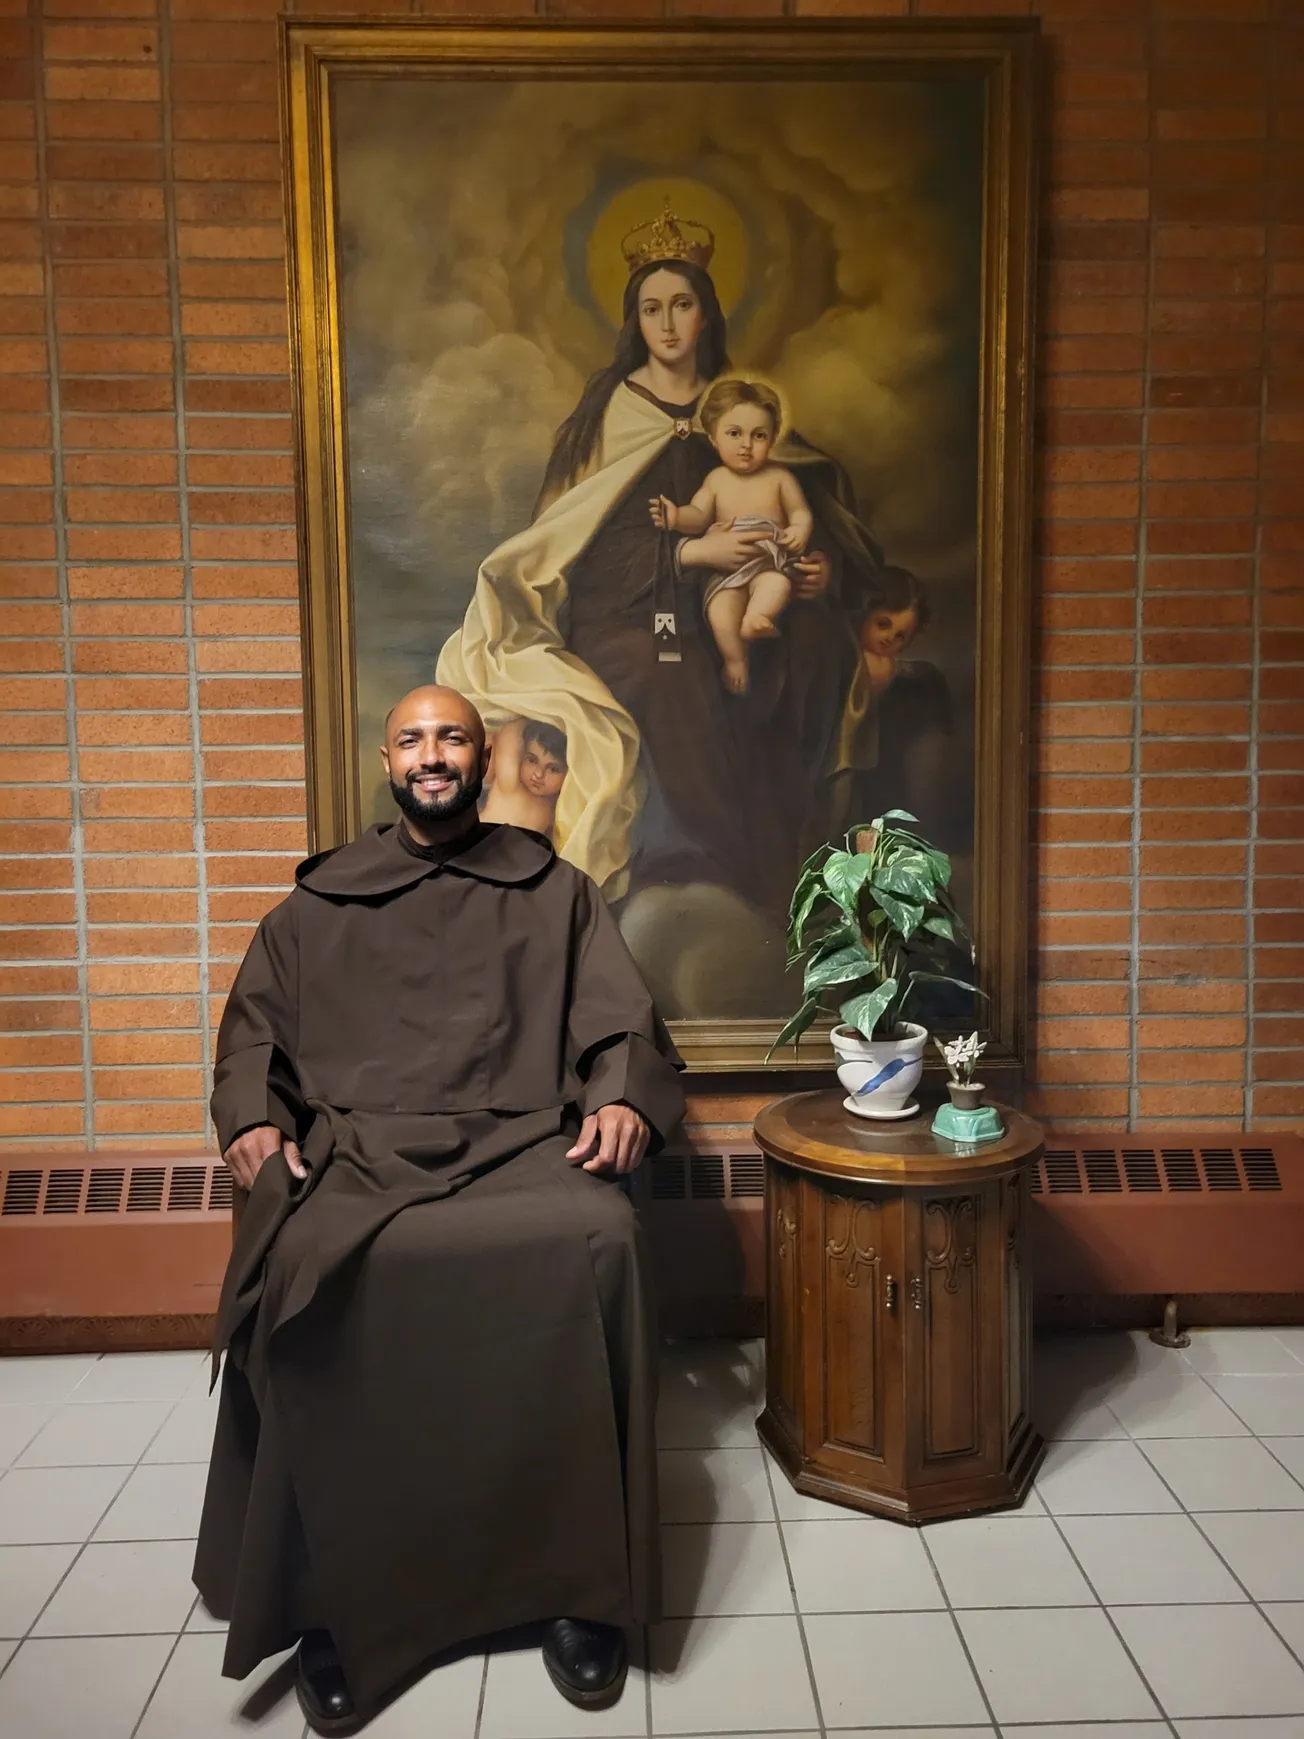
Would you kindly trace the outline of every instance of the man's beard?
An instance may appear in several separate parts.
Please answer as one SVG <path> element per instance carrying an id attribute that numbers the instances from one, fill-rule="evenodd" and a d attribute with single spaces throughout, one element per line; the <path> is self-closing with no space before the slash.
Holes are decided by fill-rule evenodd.
<path id="1" fill-rule="evenodd" d="M 449 768 L 443 775 L 457 780 L 456 789 L 443 797 L 428 799 L 422 797 L 410 783 L 397 784 L 391 777 L 390 788 L 394 801 L 404 816 L 418 825 L 433 822 L 441 822 L 457 818 L 477 806 L 483 786 L 483 778 L 478 774 L 470 780 L 466 780 Z"/>

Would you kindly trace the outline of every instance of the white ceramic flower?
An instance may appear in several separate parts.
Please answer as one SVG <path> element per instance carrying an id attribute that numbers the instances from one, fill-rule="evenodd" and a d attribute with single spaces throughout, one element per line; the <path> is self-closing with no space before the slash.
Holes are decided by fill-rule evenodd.
<path id="1" fill-rule="evenodd" d="M 945 1043 L 935 1038 L 935 1044 L 947 1065 L 951 1078 L 958 1083 L 967 1084 L 971 1081 L 978 1061 L 986 1048 L 985 1042 L 980 1042 L 976 1031 L 969 1035 Z"/>

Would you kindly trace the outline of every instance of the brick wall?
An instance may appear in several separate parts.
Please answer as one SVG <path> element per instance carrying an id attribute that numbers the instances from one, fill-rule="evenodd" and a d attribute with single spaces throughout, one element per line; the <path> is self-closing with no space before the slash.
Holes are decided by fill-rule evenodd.
<path id="1" fill-rule="evenodd" d="M 277 896 L 304 841 L 295 559 L 272 0 L 0 0 L 0 575 L 4 726 L 0 813 L 0 1142 L 203 1144 L 206 1061 L 224 993 L 254 921 Z M 660 12 L 918 15 L 1040 13 L 1047 36 L 1042 265 L 1034 910 L 1036 1108 L 1060 1125 L 1291 1126 L 1304 1113 L 1304 175 L 1304 16 L 1294 0 L 754 0 L 562 0 L 541 10 L 608 16 Z M 715 1093 L 696 1107 L 707 1120 L 746 1114 L 753 1102 Z M 476 12 L 530 12 L 531 4 L 479 1 Z"/>

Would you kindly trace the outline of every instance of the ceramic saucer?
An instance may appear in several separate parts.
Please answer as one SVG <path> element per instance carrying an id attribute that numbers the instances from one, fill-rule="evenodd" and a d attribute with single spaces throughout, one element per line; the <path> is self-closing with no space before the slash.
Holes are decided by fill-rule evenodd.
<path id="1" fill-rule="evenodd" d="M 852 1095 L 843 1099 L 843 1107 L 855 1115 L 871 1120 L 899 1120 L 916 1115 L 920 1109 L 918 1102 L 913 1101 L 898 1110 L 892 1111 L 879 1111 L 871 1110 L 859 1104 Z"/>

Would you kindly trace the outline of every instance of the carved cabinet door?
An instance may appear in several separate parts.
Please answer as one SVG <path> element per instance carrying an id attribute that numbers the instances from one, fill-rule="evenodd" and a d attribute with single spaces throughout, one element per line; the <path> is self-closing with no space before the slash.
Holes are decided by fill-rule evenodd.
<path id="1" fill-rule="evenodd" d="M 904 1216 L 901 1191 L 853 1185 L 839 1187 L 803 1179 L 804 1378 L 805 1448 L 831 1477 L 888 1486 L 900 1485 L 904 1472 L 905 1421 L 901 1374 L 901 1328 L 905 1286 L 902 1237 Z"/>
<path id="2" fill-rule="evenodd" d="M 904 1372 L 908 1414 L 906 1437 L 907 1476 L 912 1484 L 977 1477 L 1002 1470 L 1007 1438 L 1006 1403 L 1006 1229 L 1000 1180 L 959 1191 L 911 1191 L 906 1200 L 904 1229 L 906 1264 L 910 1277 L 904 1311 Z"/>

